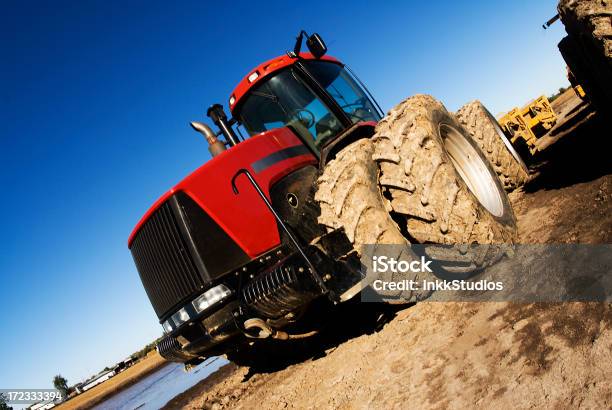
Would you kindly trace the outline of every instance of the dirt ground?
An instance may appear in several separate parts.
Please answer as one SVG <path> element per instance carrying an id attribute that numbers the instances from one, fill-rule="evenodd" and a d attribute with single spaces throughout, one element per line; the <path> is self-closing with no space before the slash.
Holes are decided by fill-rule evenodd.
<path id="1" fill-rule="evenodd" d="M 393 308 L 361 304 L 339 309 L 321 335 L 292 348 L 293 352 L 267 367 L 249 369 L 231 364 L 169 403 L 168 408 L 206 409 L 239 408 L 456 408 L 612 408 L 612 305 L 603 303 L 567 303 L 543 304 L 424 302 L 407 307 Z M 518 223 L 521 243 L 612 243 L 612 172 L 604 127 L 596 116 L 591 116 L 548 147 L 538 160 L 538 176 L 520 192 L 513 193 L 511 197 Z M 564 95 L 564 104 L 573 97 Z"/>

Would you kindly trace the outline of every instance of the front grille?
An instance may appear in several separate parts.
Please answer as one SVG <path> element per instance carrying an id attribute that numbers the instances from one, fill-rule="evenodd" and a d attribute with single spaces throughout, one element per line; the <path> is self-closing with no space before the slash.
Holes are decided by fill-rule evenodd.
<path id="1" fill-rule="evenodd" d="M 171 310 L 187 300 L 205 286 L 204 282 L 196 266 L 183 237 L 175 214 L 169 202 L 176 199 L 172 197 L 159 207 L 141 228 L 132 243 L 131 251 L 144 287 L 155 311 L 160 319 L 168 314 Z"/>
<path id="2" fill-rule="evenodd" d="M 267 318 L 278 318 L 304 305 L 321 294 L 321 290 L 307 271 L 307 267 L 301 256 L 294 254 L 281 261 L 262 273 L 250 282 L 242 289 L 241 297 L 245 305 Z"/>

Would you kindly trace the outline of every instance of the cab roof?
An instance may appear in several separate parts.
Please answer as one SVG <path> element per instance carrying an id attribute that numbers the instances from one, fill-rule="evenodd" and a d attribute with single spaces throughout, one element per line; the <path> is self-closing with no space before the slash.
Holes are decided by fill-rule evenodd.
<path id="1" fill-rule="evenodd" d="M 249 90 L 258 83 L 272 74 L 295 63 L 297 58 L 290 57 L 287 55 L 283 55 L 267 61 L 261 64 L 247 74 L 238 84 L 231 95 L 229 101 L 229 106 L 230 110 L 234 115 L 234 108 L 239 105 L 240 101 Z M 319 60 L 341 63 L 340 61 L 332 56 L 325 55 L 318 59 Z M 306 60 L 318 60 L 310 53 L 300 53 L 300 58 Z"/>

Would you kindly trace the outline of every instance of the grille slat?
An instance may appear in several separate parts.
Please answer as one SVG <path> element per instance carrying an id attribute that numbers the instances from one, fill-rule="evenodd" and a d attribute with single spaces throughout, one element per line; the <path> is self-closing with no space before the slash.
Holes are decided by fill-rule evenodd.
<path id="1" fill-rule="evenodd" d="M 179 228 L 177 219 L 170 204 L 171 199 L 161 205 L 142 226 L 133 241 L 131 247 L 131 251 L 144 287 L 155 311 L 159 318 L 164 317 L 179 305 L 188 299 L 204 286 L 204 282 L 194 262 Z"/>
<path id="2" fill-rule="evenodd" d="M 190 261 L 187 257 L 186 252 L 180 252 L 174 255 L 176 259 L 177 266 L 179 266 L 183 269 L 187 269 Z M 180 234 L 177 230 L 176 225 L 172 225 L 174 229 L 167 232 L 170 239 L 175 247 L 181 247 L 180 242 L 181 239 Z M 180 276 L 185 279 L 185 284 L 187 287 L 194 288 L 198 286 L 198 285 L 191 276 L 186 276 L 188 277 Z M 173 217 L 170 209 L 164 209 L 163 217 L 167 224 L 170 224 Z"/>
<path id="3" fill-rule="evenodd" d="M 162 226 L 163 207 L 156 216 L 158 217 L 152 220 L 155 234 L 157 239 L 156 244 L 156 251 L 161 257 L 159 258 L 161 270 L 159 271 L 164 279 L 174 278 L 174 286 L 168 288 L 173 291 L 175 297 L 185 292 L 186 287 L 183 282 L 183 278 L 176 274 L 175 265 L 170 261 L 171 256 L 167 249 L 164 228 L 171 227 L 168 225 Z"/>
<path id="4" fill-rule="evenodd" d="M 153 277 L 155 278 L 155 282 L 158 286 L 158 290 L 162 287 L 173 293 L 174 297 L 176 293 L 174 289 L 171 285 L 170 281 L 167 275 L 163 275 L 166 270 L 163 258 L 160 251 L 160 247 L 158 237 L 159 234 L 157 228 L 157 218 L 150 220 L 151 224 L 151 229 L 147 231 L 147 243 L 150 244 L 150 251 L 149 256 L 152 260 L 154 265 L 153 272 Z M 159 286 L 160 282 L 162 286 Z"/>
<path id="5" fill-rule="evenodd" d="M 167 219 L 166 214 L 167 209 L 160 209 L 160 219 L 156 225 L 159 237 L 164 245 L 165 245 L 162 250 L 166 258 L 166 265 L 168 265 L 168 271 L 172 271 L 172 277 L 177 278 L 177 284 L 182 290 L 189 289 L 189 286 L 186 281 L 184 276 L 179 274 L 178 273 L 186 268 L 179 261 L 178 254 L 172 252 L 167 248 L 174 249 L 180 249 L 180 244 L 175 243 L 170 239 L 169 230 L 161 229 L 159 225 L 163 222 L 164 226 L 172 226 L 171 221 Z"/>
<path id="6" fill-rule="evenodd" d="M 132 247 L 132 252 L 136 260 L 140 261 L 140 264 L 137 264 L 138 270 L 140 272 L 149 272 L 151 277 L 151 281 L 158 281 L 158 278 L 154 277 L 155 269 L 155 265 L 153 261 L 150 257 L 151 253 L 148 241 L 144 239 L 134 243 Z M 157 303 L 157 295 L 153 294 L 148 288 L 145 288 L 150 299 L 152 303 Z M 145 232 L 140 233 L 144 236 L 146 236 Z"/>
<path id="7" fill-rule="evenodd" d="M 143 248 L 143 255 L 149 263 L 149 271 L 143 271 L 148 273 L 150 285 L 145 287 L 146 291 L 150 295 L 151 301 L 157 305 L 161 303 L 158 292 L 156 292 L 156 289 L 166 286 L 163 279 L 159 274 L 159 262 L 154 259 L 155 251 L 154 244 L 149 237 L 152 229 L 152 225 L 141 231 L 142 236 L 141 245 Z"/>

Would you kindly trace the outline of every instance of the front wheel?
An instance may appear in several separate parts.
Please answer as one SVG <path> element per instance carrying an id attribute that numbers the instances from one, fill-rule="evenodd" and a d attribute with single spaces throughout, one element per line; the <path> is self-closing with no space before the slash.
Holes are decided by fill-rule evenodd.
<path id="1" fill-rule="evenodd" d="M 396 106 L 379 124 L 374 137 L 375 157 L 381 171 L 380 182 L 384 197 L 388 199 L 397 218 L 413 239 L 418 243 L 467 244 L 493 244 L 512 243 L 516 238 L 515 218 L 506 193 L 490 164 L 470 135 L 446 109 L 440 102 L 428 95 L 417 95 Z"/>
<path id="2" fill-rule="evenodd" d="M 319 222 L 331 229 L 343 228 L 358 253 L 364 245 L 393 244 L 404 245 L 425 244 L 434 251 L 436 261 L 445 268 L 445 260 L 453 267 L 451 273 L 462 279 L 499 260 L 516 238 L 515 219 L 506 194 L 490 165 L 466 131 L 441 103 L 429 96 L 417 95 L 396 106 L 377 126 L 375 134 L 371 139 L 360 140 L 346 147 L 326 165 L 318 182 L 318 189 L 315 197 L 321 208 Z M 426 298 L 430 294 L 423 290 L 397 295 L 408 302 Z M 459 256 L 457 248 L 442 248 L 434 244 L 455 245 L 485 244 L 490 246 L 464 248 Z M 420 280 L 424 278 L 415 277 L 406 279 Z M 464 262 L 458 267 L 457 260 Z"/>

